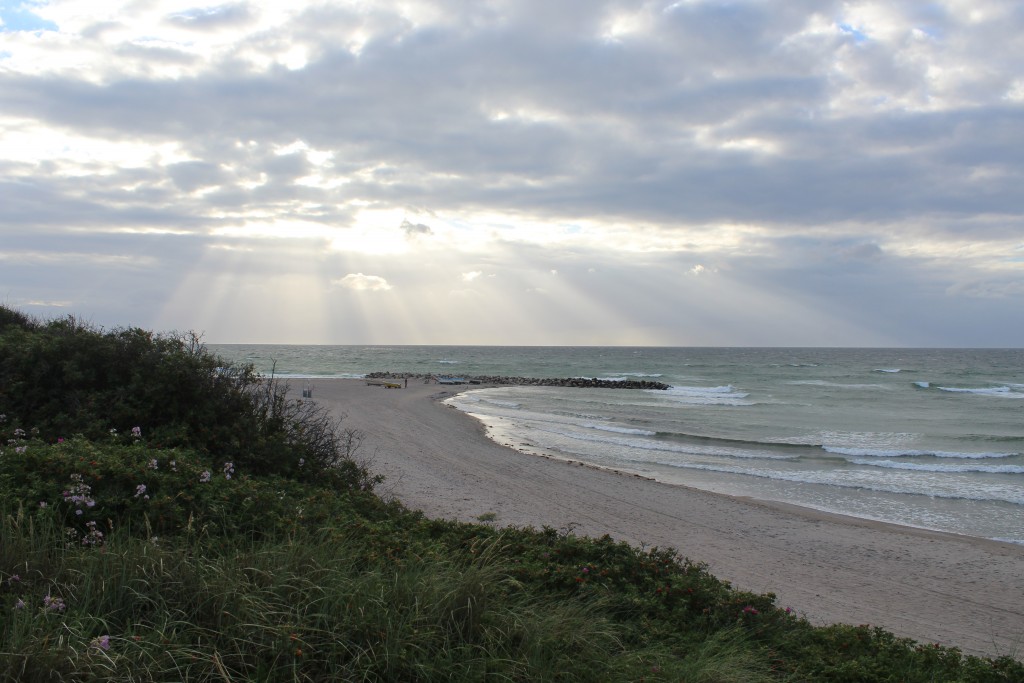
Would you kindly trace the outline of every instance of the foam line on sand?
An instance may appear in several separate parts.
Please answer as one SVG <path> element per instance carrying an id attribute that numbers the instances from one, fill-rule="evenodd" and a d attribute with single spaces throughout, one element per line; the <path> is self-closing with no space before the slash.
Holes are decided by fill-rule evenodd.
<path id="1" fill-rule="evenodd" d="M 969 653 L 987 656 L 1024 655 L 1024 588 L 1024 546 L 913 529 L 657 483 L 648 479 L 524 453 L 488 440 L 481 422 L 439 401 L 460 390 L 410 380 L 408 388 L 387 389 L 355 379 L 315 380 L 313 398 L 365 434 L 361 455 L 386 479 L 380 491 L 431 517 L 472 521 L 489 512 L 499 525 L 570 528 L 580 535 L 612 537 L 638 545 L 672 547 L 691 560 L 706 563 L 713 574 L 744 590 L 776 593 L 779 606 L 789 606 L 815 623 L 872 624 L 920 641 L 958 647 Z"/>

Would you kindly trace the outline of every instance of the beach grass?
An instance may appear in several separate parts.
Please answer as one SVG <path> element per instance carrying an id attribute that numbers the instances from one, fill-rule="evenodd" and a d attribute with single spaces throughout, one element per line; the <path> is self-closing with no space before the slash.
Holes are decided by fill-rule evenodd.
<path id="1" fill-rule="evenodd" d="M 187 336 L 163 338 L 136 330 L 103 332 L 69 321 L 43 323 L 0 314 L 0 680 L 11 681 L 1012 681 L 1024 680 L 1024 665 L 1010 657 L 991 659 L 965 656 L 953 648 L 917 643 L 869 626 L 814 627 L 767 595 L 741 592 L 671 549 L 639 549 L 612 539 L 578 537 L 569 530 L 512 528 L 429 519 L 373 492 L 378 480 L 359 460 L 359 435 L 288 399 L 283 388 L 211 358 Z"/>
<path id="2" fill-rule="evenodd" d="M 593 581 L 576 581 L 598 565 L 576 566 L 582 555 L 559 535 L 432 522 L 392 504 L 374 503 L 371 494 L 338 497 L 336 486 L 317 484 L 286 488 L 281 480 L 240 476 L 202 481 L 188 453 L 175 452 L 175 468 L 145 502 L 122 509 L 116 522 L 102 516 L 139 488 L 128 481 L 119 495 L 113 487 L 85 486 L 57 475 L 54 490 L 63 499 L 41 507 L 19 482 L 32 479 L 6 466 L 2 478 L 19 507 L 6 509 L 0 531 L 0 591 L 6 608 L 1 661 L 8 680 L 447 680 L 679 680 L 683 672 L 692 680 L 767 680 L 768 665 L 758 646 L 740 631 L 724 639 L 716 632 L 688 657 L 657 639 L 640 638 L 623 616 L 633 605 Z M 49 446 L 29 440 L 22 455 L 45 458 L 53 471 L 86 469 L 92 482 L 105 482 L 118 467 L 143 475 L 138 461 L 151 462 L 152 450 L 111 445 L 91 450 L 95 460 L 83 461 L 76 439 Z M 189 515 L 171 515 L 180 526 L 156 525 L 145 505 L 157 502 L 175 488 L 210 488 L 210 495 L 190 495 Z M 524 563 L 518 557 L 525 544 L 536 545 L 536 560 Z M 226 510 L 220 503 L 229 496 L 251 504 Z M 741 678 L 700 677 L 723 667 Z M 83 494 L 93 506 L 69 500 Z M 21 462 L 35 470 L 36 458 Z"/>

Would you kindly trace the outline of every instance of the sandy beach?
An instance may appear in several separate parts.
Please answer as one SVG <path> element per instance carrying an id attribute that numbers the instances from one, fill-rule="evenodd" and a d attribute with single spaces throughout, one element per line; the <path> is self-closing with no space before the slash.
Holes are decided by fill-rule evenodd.
<path id="1" fill-rule="evenodd" d="M 461 389 L 409 380 L 408 388 L 387 389 L 357 380 L 314 380 L 313 399 L 344 418 L 344 425 L 365 433 L 361 456 L 386 479 L 379 492 L 433 517 L 476 522 L 481 515 L 494 515 L 493 524 L 571 529 L 578 535 L 613 537 L 640 546 L 672 547 L 691 560 L 706 563 L 713 574 L 744 590 L 777 595 L 777 605 L 791 607 L 814 623 L 872 624 L 925 643 L 955 646 L 970 654 L 1024 657 L 1024 547 L 825 514 L 803 508 L 730 497 L 530 454 L 523 444 L 500 445 L 488 439 L 480 422 L 439 402 Z M 292 381 L 295 394 L 306 382 Z"/>

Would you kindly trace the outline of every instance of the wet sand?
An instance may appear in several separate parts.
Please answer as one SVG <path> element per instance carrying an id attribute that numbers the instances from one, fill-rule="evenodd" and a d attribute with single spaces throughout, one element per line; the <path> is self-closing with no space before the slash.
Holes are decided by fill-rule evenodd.
<path id="1" fill-rule="evenodd" d="M 345 418 L 343 423 L 366 434 L 360 456 L 387 479 L 378 491 L 432 517 L 475 522 L 485 513 L 493 524 L 571 529 L 578 535 L 613 537 L 640 546 L 674 547 L 686 558 L 707 564 L 713 574 L 744 590 L 777 595 L 777 605 L 792 608 L 814 623 L 872 624 L 918 641 L 960 647 L 964 652 L 986 656 L 1024 656 L 1024 546 L 890 525 L 784 505 L 731 497 L 522 452 L 520 444 L 499 445 L 487 438 L 481 422 L 439 401 L 463 389 L 410 380 L 408 388 L 388 389 L 356 380 L 335 379 L 313 381 L 314 400 Z M 297 395 L 302 381 L 292 382 Z"/>

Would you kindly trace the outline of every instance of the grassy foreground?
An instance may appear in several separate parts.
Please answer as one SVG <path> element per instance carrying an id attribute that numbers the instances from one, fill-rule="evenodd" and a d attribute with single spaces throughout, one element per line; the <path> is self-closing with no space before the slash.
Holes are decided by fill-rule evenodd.
<path id="1" fill-rule="evenodd" d="M 868 626 L 815 627 L 773 602 L 773 596 L 741 593 L 670 550 L 640 550 L 607 538 L 587 539 L 554 530 L 509 529 L 431 520 L 374 495 L 375 478 L 358 460 L 359 435 L 320 411 L 315 403 L 288 401 L 283 386 L 213 357 L 190 335 L 160 336 L 136 329 L 102 332 L 70 319 L 41 323 L 0 306 L 0 681 L 1023 681 L 1024 665 L 1008 657 L 992 660 L 963 656 L 958 650 L 916 643 Z"/>

